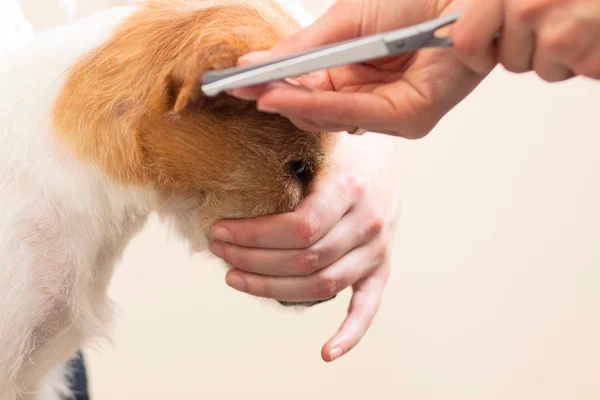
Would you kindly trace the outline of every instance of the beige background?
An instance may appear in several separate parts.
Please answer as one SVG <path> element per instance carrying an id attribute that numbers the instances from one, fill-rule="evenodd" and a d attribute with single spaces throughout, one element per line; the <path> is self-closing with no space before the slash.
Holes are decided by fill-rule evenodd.
<path id="1" fill-rule="evenodd" d="M 580 79 L 549 85 L 530 74 L 517 76 L 498 70 L 436 128 L 425 140 L 410 142 L 398 139 L 401 156 L 394 164 L 403 181 L 402 215 L 395 246 L 393 273 L 380 311 L 369 334 L 354 351 L 331 365 L 320 360 L 320 346 L 337 328 L 345 315 L 349 294 L 303 313 L 288 312 L 225 287 L 223 266 L 202 256 L 189 257 L 181 243 L 167 241 L 164 229 L 154 219 L 128 249 L 118 269 L 111 292 L 120 309 L 112 347 L 87 351 L 94 400 L 147 399 L 409 399 L 413 400 L 456 399 L 583 399 L 600 399 L 600 158 L 599 113 L 600 85 Z M 37 5 L 26 10 L 38 28 L 52 25 L 61 17 Z M 306 5 L 318 15 L 332 0 L 306 0 Z M 92 10 L 103 0 L 78 2 Z"/>

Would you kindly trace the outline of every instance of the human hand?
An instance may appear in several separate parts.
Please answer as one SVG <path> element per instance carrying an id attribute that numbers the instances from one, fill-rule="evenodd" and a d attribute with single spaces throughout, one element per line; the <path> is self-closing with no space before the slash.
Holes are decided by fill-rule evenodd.
<path id="1" fill-rule="evenodd" d="M 552 82 L 565 80 L 577 75 L 600 79 L 600 2 L 596 0 L 471 0 L 464 10 L 464 14 L 453 27 L 452 32 L 453 42 L 460 59 L 473 70 L 482 73 L 490 70 L 499 62 L 509 71 L 519 73 L 534 71 L 544 80 Z M 494 35 L 501 30 L 502 34 L 496 47 L 492 45 Z"/>
<path id="2" fill-rule="evenodd" d="M 211 230 L 211 251 L 234 268 L 227 272 L 226 282 L 235 289 L 257 296 L 275 299 L 281 301 L 302 302 L 328 299 L 348 287 L 352 287 L 353 293 L 347 317 L 335 335 L 328 340 L 320 352 L 323 360 L 330 362 L 351 350 L 361 339 L 370 326 L 379 306 L 390 269 L 390 249 L 397 206 L 397 179 L 394 173 L 394 146 L 389 136 L 369 135 L 360 138 L 346 135 L 340 139 L 327 174 L 318 181 L 313 189 L 294 212 L 242 220 L 225 220 L 217 222 Z"/>
<path id="3" fill-rule="evenodd" d="M 468 68 L 459 60 L 451 49 L 436 48 L 423 50 L 361 64 L 345 66 L 317 72 L 295 79 L 302 85 L 297 85 L 284 81 L 235 90 L 230 94 L 249 100 L 256 100 L 259 109 L 284 115 L 300 128 L 312 131 L 353 131 L 357 129 L 417 139 L 427 134 L 445 114 L 471 92 L 485 76 Z M 407 26 L 457 11 L 461 7 L 448 0 L 340 0 L 313 24 L 284 39 L 268 52 L 250 53 L 239 60 L 240 64 L 251 63 L 285 55 L 331 43 Z"/>

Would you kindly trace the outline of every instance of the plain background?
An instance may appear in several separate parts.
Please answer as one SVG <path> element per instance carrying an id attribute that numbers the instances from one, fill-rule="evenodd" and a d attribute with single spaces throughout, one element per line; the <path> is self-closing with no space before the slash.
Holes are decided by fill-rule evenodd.
<path id="1" fill-rule="evenodd" d="M 133 240 L 117 270 L 111 293 L 120 310 L 116 320 L 113 345 L 87 351 L 94 400 L 155 399 L 407 399 L 416 400 L 487 399 L 569 399 L 588 400 L 600 398 L 600 139 L 600 84 L 581 79 L 548 85 L 532 74 L 512 75 L 499 68 L 470 96 L 453 110 L 426 139 L 418 141 L 397 140 L 400 155 L 392 166 L 402 179 L 401 217 L 394 248 L 393 270 L 378 317 L 359 347 L 330 365 L 320 360 L 320 347 L 335 331 L 345 315 L 350 293 L 345 292 L 336 300 L 302 312 L 285 311 L 272 303 L 235 292 L 224 284 L 224 265 L 205 256 L 189 256 L 183 244 L 169 239 L 165 230 L 155 219 Z M 51 0 L 27 6 L 28 16 L 38 29 L 55 25 L 62 17 Z M 306 6 L 317 16 L 331 4 L 332 0 L 305 0 Z M 79 1 L 82 15 L 102 5 L 102 0 Z"/>

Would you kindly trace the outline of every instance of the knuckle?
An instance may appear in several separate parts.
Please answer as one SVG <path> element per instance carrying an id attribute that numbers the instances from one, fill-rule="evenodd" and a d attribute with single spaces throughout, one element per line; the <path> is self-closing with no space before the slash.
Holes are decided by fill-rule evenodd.
<path id="1" fill-rule="evenodd" d="M 500 43 L 500 50 L 498 60 L 501 65 L 509 72 L 518 74 L 528 72 L 531 68 L 531 55 L 525 55 L 527 56 L 519 55 L 515 55 L 514 51 L 510 48 L 513 44 L 502 40 Z"/>
<path id="2" fill-rule="evenodd" d="M 300 241 L 307 246 L 314 244 L 316 238 L 319 232 L 320 228 L 320 222 L 318 216 L 312 212 L 300 217 L 296 224 L 296 234 Z"/>
<path id="3" fill-rule="evenodd" d="M 590 55 L 592 55 L 587 49 L 583 48 L 573 48 L 569 52 L 562 55 L 562 59 L 564 60 L 565 64 L 572 68 L 573 72 L 578 69 L 582 68 L 587 69 L 591 67 L 594 69 L 598 70 L 600 65 L 600 60 L 590 60 Z M 594 61 L 590 65 L 589 61 Z"/>
<path id="4" fill-rule="evenodd" d="M 567 68 L 561 65 L 551 64 L 546 64 L 542 65 L 538 65 L 535 67 L 535 71 L 540 78 L 545 81 L 549 83 L 558 82 L 563 81 L 571 77 L 571 71 Z"/>
<path id="5" fill-rule="evenodd" d="M 561 32 L 552 31 L 554 32 L 544 34 L 540 39 L 541 48 L 547 52 L 557 55 L 560 55 L 568 51 L 573 44 L 568 35 Z"/>
<path id="6" fill-rule="evenodd" d="M 247 247 L 259 247 L 260 241 L 260 236 L 259 229 L 247 229 L 239 230 L 239 235 L 233 236 L 236 232 L 232 230 L 232 236 L 238 240 L 237 243 L 242 244 Z"/>
<path id="7" fill-rule="evenodd" d="M 240 254 L 236 253 L 235 256 L 233 253 L 229 258 L 228 263 L 238 269 L 245 271 L 251 271 L 254 269 L 252 263 L 248 257 L 245 257 Z"/>
<path id="8" fill-rule="evenodd" d="M 347 125 L 351 126 L 356 125 L 356 116 L 360 115 L 360 111 L 361 107 L 356 97 L 349 97 L 346 104 L 344 108 L 340 110 L 340 114 L 339 118 L 342 125 Z"/>
<path id="9" fill-rule="evenodd" d="M 452 43 L 454 48 L 460 53 L 467 55 L 471 54 L 476 48 L 476 40 L 472 39 L 476 37 L 470 32 L 474 29 L 465 26 L 463 21 L 459 20 L 455 25 L 452 35 Z"/>
<path id="10" fill-rule="evenodd" d="M 519 1 L 517 2 L 513 2 L 514 6 L 513 15 L 517 22 L 523 23 L 527 23 L 531 21 L 539 14 L 540 10 L 540 4 L 543 2 L 537 1 Z"/>
<path id="11" fill-rule="evenodd" d="M 535 71 L 539 78 L 548 83 L 549 83 L 553 82 L 552 75 L 548 73 L 546 69 L 536 68 Z"/>
<path id="12" fill-rule="evenodd" d="M 526 64 L 518 61 L 511 58 L 506 58 L 508 59 L 502 59 L 500 60 L 505 69 L 510 72 L 515 73 L 524 73 L 529 71 L 530 67 Z"/>
<path id="13" fill-rule="evenodd" d="M 366 217 L 365 229 L 364 236 L 374 236 L 379 234 L 383 231 L 386 221 L 382 214 L 374 210 L 372 210 Z"/>
<path id="14" fill-rule="evenodd" d="M 363 196 L 366 190 L 366 186 L 364 181 L 357 174 L 351 173 L 347 173 L 343 182 L 344 184 L 349 191 L 354 197 L 359 198 Z"/>
<path id="15" fill-rule="evenodd" d="M 385 226 L 386 220 L 384 217 L 381 213 L 374 212 L 371 216 L 370 219 L 370 224 L 372 233 L 377 234 L 381 233 L 383 230 Z"/>
<path id="16" fill-rule="evenodd" d="M 594 79 L 600 79 L 600 63 L 596 62 L 580 62 L 572 70 L 573 74 L 582 76 Z"/>
<path id="17" fill-rule="evenodd" d="M 478 55 L 483 52 L 483 48 L 475 35 L 471 35 L 466 31 L 461 30 L 457 32 L 453 37 L 453 44 L 458 52 L 468 57 L 473 57 Z"/>
<path id="18" fill-rule="evenodd" d="M 315 249 L 309 248 L 298 253 L 294 265 L 295 270 L 301 275 L 307 275 L 311 274 L 317 270 L 319 266 L 320 256 L 319 252 Z"/>
<path id="19" fill-rule="evenodd" d="M 390 241 L 386 239 L 379 241 L 379 242 L 376 249 L 376 258 L 378 262 L 379 263 L 383 263 L 388 257 L 390 253 Z"/>
<path id="20" fill-rule="evenodd" d="M 396 131 L 396 135 L 411 140 L 416 140 L 421 139 L 428 135 L 428 133 L 431 131 L 427 129 L 411 129 L 413 130 L 400 131 Z"/>
<path id="21" fill-rule="evenodd" d="M 510 62 L 507 62 L 503 61 L 502 63 L 504 67 L 508 72 L 515 73 L 519 73 L 522 72 L 518 70 L 518 65 Z"/>
<path id="22" fill-rule="evenodd" d="M 229 265 L 234 265 L 232 266 L 238 267 L 240 264 L 236 253 L 235 250 L 226 244 L 221 244 L 219 247 L 221 252 L 220 257 L 223 261 Z"/>
<path id="23" fill-rule="evenodd" d="M 456 47 L 458 57 L 463 64 L 469 69 L 480 74 L 485 74 L 490 72 L 495 67 L 496 63 L 495 54 L 488 43 L 478 38 L 476 34 L 471 37 L 467 37 L 463 38 L 458 34 L 458 40 L 454 42 Z"/>
<path id="24" fill-rule="evenodd" d="M 273 296 L 272 290 L 270 285 L 266 282 L 260 281 L 251 281 L 247 283 L 248 293 L 267 298 L 272 298 Z"/>
<path id="25" fill-rule="evenodd" d="M 355 126 L 360 125 L 360 117 L 363 112 L 364 107 L 362 103 L 357 96 L 348 96 L 344 103 L 333 112 L 332 111 L 332 116 L 334 121 L 342 126 Z M 330 108 L 329 101 L 327 107 Z M 326 105 L 321 105 L 324 107 Z"/>
<path id="26" fill-rule="evenodd" d="M 328 299 L 334 296 L 339 292 L 340 284 L 337 278 L 329 274 L 323 274 L 318 275 L 313 295 L 318 299 Z"/>

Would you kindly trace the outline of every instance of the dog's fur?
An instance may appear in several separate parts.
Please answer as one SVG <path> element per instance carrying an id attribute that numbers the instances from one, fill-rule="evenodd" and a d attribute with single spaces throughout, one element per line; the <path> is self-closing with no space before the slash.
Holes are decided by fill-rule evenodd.
<path id="1" fill-rule="evenodd" d="M 172 224 L 194 251 L 206 250 L 208 230 L 217 219 L 248 217 L 293 211 L 325 166 L 336 137 L 329 133 L 310 134 L 299 130 L 283 117 L 257 112 L 254 104 L 224 96 L 206 100 L 197 89 L 198 78 L 208 69 L 232 66 L 242 53 L 268 48 L 298 25 L 272 0 L 223 1 L 189 0 L 157 0 L 111 9 L 39 35 L 30 45 L 0 60 L 0 400 L 55 400 L 67 395 L 65 363 L 82 346 L 105 332 L 112 313 L 107 291 L 114 265 L 132 236 L 141 229 L 151 211 Z"/>

